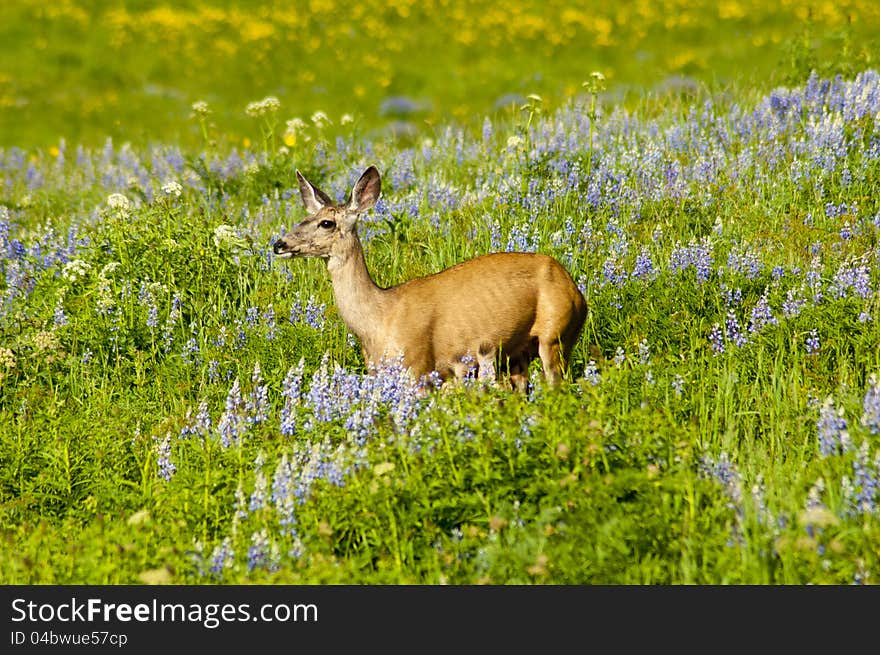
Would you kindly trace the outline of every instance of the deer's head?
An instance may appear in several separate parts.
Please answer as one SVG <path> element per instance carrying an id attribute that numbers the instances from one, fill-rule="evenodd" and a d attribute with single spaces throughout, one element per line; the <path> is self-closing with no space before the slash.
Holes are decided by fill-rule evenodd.
<path id="1" fill-rule="evenodd" d="M 381 185 L 379 171 L 371 165 L 361 176 L 354 186 L 349 197 L 345 202 L 337 204 L 325 193 L 311 183 L 297 169 L 296 174 L 303 203 L 309 215 L 289 232 L 274 243 L 273 250 L 276 255 L 287 258 L 297 256 L 331 258 L 353 234 L 358 216 L 372 207 L 380 195 Z"/>

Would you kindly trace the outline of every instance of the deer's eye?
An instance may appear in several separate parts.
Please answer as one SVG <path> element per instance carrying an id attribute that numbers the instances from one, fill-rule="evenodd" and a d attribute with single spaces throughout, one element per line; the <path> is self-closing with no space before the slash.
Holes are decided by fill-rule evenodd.
<path id="1" fill-rule="evenodd" d="M 333 229 L 337 226 L 335 222 L 331 220 L 325 219 L 326 220 L 322 220 L 319 224 L 319 227 L 325 229 Z"/>

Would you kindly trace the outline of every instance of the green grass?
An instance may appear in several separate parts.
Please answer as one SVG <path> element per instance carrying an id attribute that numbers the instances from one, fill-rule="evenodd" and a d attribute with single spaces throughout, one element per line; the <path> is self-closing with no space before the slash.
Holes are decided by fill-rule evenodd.
<path id="1" fill-rule="evenodd" d="M 663 65 L 637 65 L 624 40 L 585 51 L 579 30 L 546 53 L 520 40 L 496 79 L 486 79 L 504 50 L 452 44 L 433 67 L 410 53 L 421 33 L 401 18 L 390 86 L 347 104 L 352 68 L 342 68 L 323 96 L 291 82 L 279 113 L 247 118 L 243 106 L 271 92 L 299 67 L 300 38 L 258 57 L 239 44 L 238 57 L 217 63 L 218 39 L 201 23 L 152 61 L 130 40 L 107 55 L 109 2 L 82 24 L 72 1 L 32 26 L 37 4 L 12 3 L 2 8 L 6 97 L 28 96 L 28 106 L 2 105 L 0 135 L 0 161 L 0 582 L 24 583 L 833 584 L 875 582 L 880 558 L 876 488 L 864 508 L 853 500 L 880 476 L 871 391 L 880 366 L 877 249 L 880 218 L 877 115 L 848 117 L 836 138 L 818 146 L 831 108 L 785 121 L 760 102 L 781 81 L 800 88 L 813 68 L 848 82 L 871 63 L 870 5 L 862 22 L 832 21 L 820 6 L 809 27 L 770 13 L 723 21 L 703 5 L 693 15 L 706 34 L 645 18 L 640 41 L 650 62 L 666 52 Z M 545 389 L 535 364 L 528 397 L 475 382 L 418 396 L 418 414 L 401 420 L 402 405 L 380 402 L 364 439 L 341 417 L 321 422 L 307 396 L 293 409 L 296 433 L 283 430 L 285 378 L 303 360 L 302 392 L 317 388 L 324 361 L 364 382 L 364 361 L 337 313 L 323 261 L 271 259 L 270 243 L 303 216 L 293 171 L 298 168 L 329 193 L 344 194 L 368 163 L 383 172 L 383 206 L 361 220 L 368 264 L 378 284 L 391 285 L 503 247 L 518 234 L 563 262 L 586 292 L 590 313 L 563 386 Z M 379 132 L 378 102 L 397 92 L 435 100 L 418 136 L 396 139 Z M 224 445 L 221 424 L 235 378 L 243 399 L 229 416 L 256 417 L 245 405 L 259 385 L 266 388 L 265 420 L 248 423 L 240 442 Z M 776 319 L 738 347 L 729 335 L 722 353 L 713 350 L 713 326 L 723 331 L 731 310 L 744 331 L 764 292 Z M 333 107 L 335 125 L 326 131 L 309 124 L 282 150 L 285 117 Z M 714 259 L 705 279 L 671 265 L 683 247 L 708 243 Z M 486 136 L 481 131 L 495 96 L 509 90 L 547 95 L 529 108 L 493 114 Z M 567 99 L 562 86 L 583 81 L 595 69 L 610 71 L 607 94 Z M 851 446 L 821 452 L 822 423 L 839 408 Z M 266 500 L 286 464 L 301 490 L 281 489 L 289 507 Z M 632 273 L 641 254 L 651 254 L 656 273 L 614 284 L 614 271 Z M 659 92 L 670 73 L 693 75 L 697 91 Z M 786 124 L 783 132 L 741 130 L 753 114 Z M 143 87 L 162 79 L 181 93 L 143 102 Z M 187 117 L 192 101 L 207 98 L 213 111 L 203 127 Z M 861 264 L 872 291 L 863 297 L 843 278 Z M 704 147 L 718 160 L 708 183 L 696 178 Z M 446 58 L 473 62 L 473 76 L 453 78 Z M 311 55 L 318 79 L 330 79 L 335 62 Z M 317 329 L 302 316 L 308 303 L 325 309 Z M 682 194 L 639 174 L 673 180 L 678 170 Z M 691 68 L 669 68 L 674 52 L 691 55 Z M 213 424 L 208 431 L 194 427 L 202 402 Z M 747 44 L 776 30 L 778 38 L 755 50 Z M 232 552 L 218 571 L 209 570 L 225 546 Z M 338 125 L 337 113 L 360 113 L 354 124 Z M 129 209 L 113 209 L 112 193 L 128 197 Z M 161 190 L 172 179 L 182 184 L 181 196 Z M 840 145 L 832 166 L 815 163 Z M 804 301 L 797 313 L 782 310 L 794 297 Z M 371 39 L 353 38 L 351 58 Z M 814 353 L 806 345 L 814 329 L 821 345 Z M 132 16 L 152 7 L 129 2 Z M 341 382 L 332 400 L 346 405 Z"/>

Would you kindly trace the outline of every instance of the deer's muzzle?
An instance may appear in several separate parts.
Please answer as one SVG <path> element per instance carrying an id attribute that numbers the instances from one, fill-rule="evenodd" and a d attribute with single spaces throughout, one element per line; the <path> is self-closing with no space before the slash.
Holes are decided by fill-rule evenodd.
<path id="1" fill-rule="evenodd" d="M 289 249 L 282 239 L 278 239 L 273 245 L 273 251 L 275 255 L 285 256 L 292 256 L 293 253 L 291 249 Z"/>

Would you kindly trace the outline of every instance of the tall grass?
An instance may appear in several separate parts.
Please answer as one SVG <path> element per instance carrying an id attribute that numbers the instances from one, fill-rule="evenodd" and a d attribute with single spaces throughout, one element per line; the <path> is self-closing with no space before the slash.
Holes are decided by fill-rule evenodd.
<path id="1" fill-rule="evenodd" d="M 646 97 L 636 109 L 580 96 L 556 110 L 485 120 L 478 134 L 447 126 L 414 144 L 351 135 L 331 140 L 318 124 L 301 124 L 295 144 L 278 147 L 271 103 L 254 115 L 269 131 L 257 149 L 117 146 L 62 148 L 55 154 L 6 149 L 0 155 L 5 202 L 0 212 L 0 252 L 5 281 L 0 288 L 0 579 L 12 583 L 244 582 L 377 583 L 873 583 L 878 565 L 879 410 L 877 269 L 880 75 L 868 69 L 851 78 L 811 76 L 761 97 L 725 93 L 665 107 Z M 591 313 L 564 386 L 549 390 L 536 375 L 525 397 L 476 382 L 422 394 L 394 362 L 380 372 L 365 371 L 358 346 L 338 317 L 322 261 L 273 259 L 269 245 L 303 216 L 293 172 L 295 168 L 340 199 L 369 163 L 383 171 L 384 196 L 361 226 L 369 266 L 380 285 L 393 284 L 491 250 L 542 250 L 559 258 L 586 294 Z"/>

